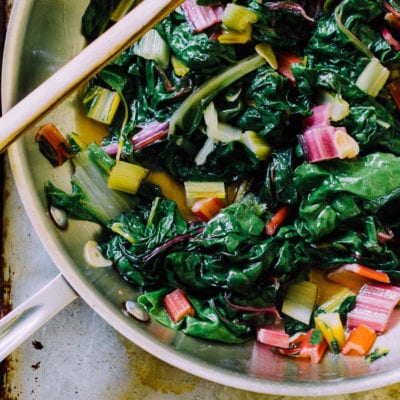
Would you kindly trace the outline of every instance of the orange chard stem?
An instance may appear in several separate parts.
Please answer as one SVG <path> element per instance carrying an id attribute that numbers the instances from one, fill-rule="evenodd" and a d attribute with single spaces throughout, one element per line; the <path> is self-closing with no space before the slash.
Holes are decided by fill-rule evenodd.
<path id="1" fill-rule="evenodd" d="M 376 340 L 377 334 L 374 330 L 365 325 L 362 324 L 352 330 L 342 350 L 342 354 L 347 354 L 351 352 L 356 352 L 361 355 L 366 355 L 369 351 Z"/>
<path id="2" fill-rule="evenodd" d="M 317 329 L 313 328 L 308 331 L 303 340 L 299 348 L 299 357 L 309 357 L 313 363 L 318 363 L 322 358 L 326 351 L 328 347 L 328 343 L 325 338 L 322 334 L 322 332 Z"/>
<path id="3" fill-rule="evenodd" d="M 268 236 L 273 236 L 277 230 L 279 228 L 289 215 L 291 210 L 291 207 L 287 205 L 283 205 L 285 206 L 280 207 L 271 218 L 267 223 L 265 227 L 265 231 Z"/>
<path id="4" fill-rule="evenodd" d="M 164 301 L 164 305 L 168 314 L 173 322 L 177 323 L 187 315 L 195 317 L 195 311 L 185 294 L 178 288 L 173 291 L 165 296 Z"/>
<path id="5" fill-rule="evenodd" d="M 294 76 L 291 68 L 292 64 L 305 62 L 302 58 L 301 58 L 291 53 L 284 51 L 282 51 L 277 57 L 278 65 L 278 69 L 277 69 L 279 73 L 287 78 L 294 84 L 296 84 L 296 80 Z"/>
<path id="6" fill-rule="evenodd" d="M 357 263 L 344 264 L 344 265 L 329 272 L 327 276 L 332 281 L 347 287 L 355 292 L 358 292 L 364 284 L 372 280 L 375 281 L 385 283 L 390 283 L 390 278 L 388 274 L 384 272 L 373 269 Z"/>
<path id="7" fill-rule="evenodd" d="M 191 209 L 192 212 L 202 220 L 206 222 L 219 213 L 221 209 L 225 207 L 225 205 L 222 199 L 214 197 L 209 198 L 196 200 Z"/>
<path id="8" fill-rule="evenodd" d="M 390 26 L 397 30 L 400 30 L 400 19 L 399 17 L 392 13 L 387 13 L 384 18 L 384 20 L 388 22 Z"/>
<path id="9" fill-rule="evenodd" d="M 42 143 L 46 143 L 53 150 L 56 160 L 49 160 L 53 165 L 58 166 L 62 165 L 64 160 L 67 158 L 71 158 L 75 155 L 70 152 L 71 145 L 63 136 L 59 130 L 57 129 L 55 125 L 49 123 L 40 127 L 38 131 L 35 136 L 35 141 Z"/>

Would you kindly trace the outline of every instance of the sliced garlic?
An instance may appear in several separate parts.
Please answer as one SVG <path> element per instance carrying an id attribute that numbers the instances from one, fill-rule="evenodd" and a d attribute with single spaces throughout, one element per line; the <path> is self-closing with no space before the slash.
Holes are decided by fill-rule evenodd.
<path id="1" fill-rule="evenodd" d="M 127 313 L 140 321 L 145 322 L 149 320 L 150 318 L 148 314 L 140 304 L 135 301 L 130 300 L 126 301 L 125 306 Z"/>
<path id="2" fill-rule="evenodd" d="M 97 242 L 93 241 L 94 240 L 90 240 L 85 244 L 84 249 L 84 257 L 89 266 L 98 268 L 107 267 L 111 267 L 112 265 L 112 261 L 105 258 L 103 256 L 99 250 L 97 246 Z"/>
<path id="3" fill-rule="evenodd" d="M 68 218 L 66 212 L 63 210 L 58 208 L 51 205 L 49 209 L 49 212 L 51 217 L 53 221 L 56 225 L 58 227 L 61 229 L 66 229 L 68 225 Z"/>

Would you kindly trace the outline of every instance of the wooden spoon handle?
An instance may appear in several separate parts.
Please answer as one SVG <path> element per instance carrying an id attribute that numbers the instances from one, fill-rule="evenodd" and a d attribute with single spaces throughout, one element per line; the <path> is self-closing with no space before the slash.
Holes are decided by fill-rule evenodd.
<path id="1" fill-rule="evenodd" d="M 136 41 L 145 33 L 158 23 L 185 0 L 143 0 L 138 5 L 119 21 L 86 47 L 82 51 L 3 115 L 0 119 L 0 152 L 4 151 L 13 141 L 29 127 L 40 120 L 52 109 L 80 86 L 84 82 L 88 80 L 111 61 L 116 56 Z"/>

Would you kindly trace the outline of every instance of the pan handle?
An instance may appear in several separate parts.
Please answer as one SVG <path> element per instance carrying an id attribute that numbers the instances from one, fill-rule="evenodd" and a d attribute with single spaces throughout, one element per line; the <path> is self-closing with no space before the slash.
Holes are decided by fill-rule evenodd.
<path id="1" fill-rule="evenodd" d="M 4 360 L 8 355 L 40 328 L 50 319 L 79 296 L 70 286 L 61 274 L 59 274 L 39 291 L 13 310 L 0 320 L 0 361 Z"/>

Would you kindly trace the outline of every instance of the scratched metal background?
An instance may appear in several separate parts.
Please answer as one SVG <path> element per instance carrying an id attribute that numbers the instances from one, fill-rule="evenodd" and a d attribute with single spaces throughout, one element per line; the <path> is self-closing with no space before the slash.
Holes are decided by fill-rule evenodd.
<path id="1" fill-rule="evenodd" d="M 142 350 L 117 333 L 81 300 L 77 300 L 66 308 L 36 333 L 4 362 L 1 369 L 3 383 L 0 390 L 0 400 L 225 400 L 289 400 L 289 397 L 257 394 L 226 387 L 197 378 L 160 361 Z M 2 269 L 1 292 L 2 314 L 6 313 L 9 309 L 27 299 L 58 273 L 57 269 L 44 250 L 23 209 L 8 166 L 7 159 L 1 158 L 3 188 L 2 215 L 1 265 Z M 400 384 L 352 395 L 330 396 L 331 400 L 396 400 L 400 398 Z M 13 2 L 22 0 L 0 0 L 1 11 L 0 20 L 0 41 L 3 37 L 3 26 Z M 299 392 L 298 400 L 306 400 Z M 321 393 L 321 398 L 328 398 Z"/>

